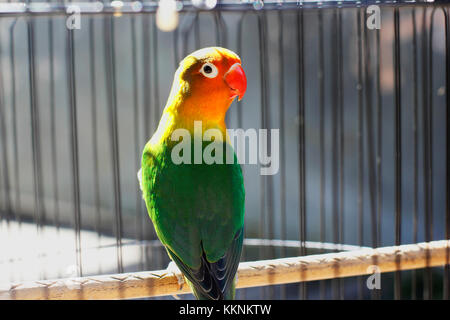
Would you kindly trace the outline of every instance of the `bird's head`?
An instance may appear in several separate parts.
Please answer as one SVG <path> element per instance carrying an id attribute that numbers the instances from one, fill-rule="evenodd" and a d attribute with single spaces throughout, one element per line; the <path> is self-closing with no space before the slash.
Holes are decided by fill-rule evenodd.
<path id="1" fill-rule="evenodd" d="M 177 100 L 183 102 L 176 105 L 176 112 L 190 119 L 197 120 L 223 120 L 228 109 L 235 97 L 241 100 L 245 93 L 247 85 L 246 75 L 241 65 L 241 61 L 238 55 L 228 49 L 217 47 L 209 47 L 195 51 L 182 60 L 176 73 L 169 101 Z"/>

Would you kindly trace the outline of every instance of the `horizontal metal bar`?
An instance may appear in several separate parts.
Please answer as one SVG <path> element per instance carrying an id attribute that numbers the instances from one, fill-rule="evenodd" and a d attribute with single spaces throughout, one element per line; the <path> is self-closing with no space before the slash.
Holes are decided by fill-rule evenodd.
<path id="1" fill-rule="evenodd" d="M 156 12 L 158 6 L 158 2 L 124 1 L 103 2 L 97 1 L 95 2 L 75 2 L 65 3 L 33 2 L 27 3 L 23 2 L 7 3 L 0 3 L 0 15 L 46 15 L 48 14 L 67 15 L 70 8 L 77 7 L 81 14 L 118 14 L 149 13 Z M 401 0 L 395 1 L 373 0 L 343 0 L 339 1 L 335 0 L 308 0 L 304 1 L 294 0 L 271 0 L 267 1 L 263 1 L 263 6 L 257 7 L 265 10 L 284 9 L 312 9 L 332 7 L 355 7 L 368 6 L 373 4 L 380 5 L 432 5 L 449 4 L 444 0 Z M 217 4 L 214 9 L 219 9 L 225 11 L 255 11 L 254 4 L 256 0 L 225 0 Z M 207 11 L 204 9 L 198 8 L 190 1 L 178 1 L 179 5 L 178 7 L 179 11 Z"/>
<path id="2" fill-rule="evenodd" d="M 263 246 L 274 247 L 295 248 L 299 248 L 302 244 L 300 241 L 296 240 L 267 239 L 252 238 L 248 238 L 243 241 L 245 246 Z M 351 251 L 365 249 L 370 249 L 370 247 L 335 243 L 323 242 L 309 241 L 305 241 L 303 244 L 305 248 L 312 249 L 323 250 L 346 251 Z M 141 241 L 137 240 L 132 240 L 130 241 L 124 241 L 122 246 L 134 246 L 157 247 L 163 247 L 162 243 L 158 240 L 145 240 Z M 104 248 L 111 247 L 115 246 L 115 244 L 110 245 L 102 246 L 84 249 L 87 250 L 96 250 Z"/>
<path id="3" fill-rule="evenodd" d="M 244 239 L 244 246 L 254 246 L 292 248 L 299 248 L 302 244 L 300 241 L 296 240 L 264 239 L 251 238 L 247 239 Z M 305 241 L 304 244 L 305 248 L 310 249 L 334 251 L 352 251 L 366 249 L 370 249 L 370 247 L 344 244 L 338 244 L 326 242 Z M 60 249 L 55 250 L 47 250 L 44 252 L 39 252 L 32 256 L 14 258 L 8 257 L 0 257 L 0 265 L 18 262 L 31 262 L 41 258 L 43 259 L 60 257 L 67 254 L 67 252 Z M 160 240 L 132 240 L 124 239 L 122 242 L 122 247 L 133 247 L 160 248 L 164 248 Z M 110 243 L 112 244 L 89 247 L 83 247 L 83 252 L 97 251 L 101 249 L 115 248 L 117 243 Z"/>

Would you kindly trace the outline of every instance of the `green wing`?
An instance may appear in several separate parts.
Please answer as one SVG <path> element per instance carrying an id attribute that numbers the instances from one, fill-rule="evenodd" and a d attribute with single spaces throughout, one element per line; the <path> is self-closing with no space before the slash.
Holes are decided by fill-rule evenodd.
<path id="1" fill-rule="evenodd" d="M 143 155 L 142 164 L 142 187 L 148 211 L 158 236 L 163 244 L 167 247 L 169 254 L 194 287 L 197 297 L 218 299 L 231 296 L 229 292 L 233 286 L 233 281 L 238 264 L 242 247 L 245 193 L 241 168 L 234 155 L 234 164 L 184 164 L 176 165 L 172 163 L 170 156 L 170 149 L 166 146 L 162 146 L 157 153 L 147 145 Z"/>

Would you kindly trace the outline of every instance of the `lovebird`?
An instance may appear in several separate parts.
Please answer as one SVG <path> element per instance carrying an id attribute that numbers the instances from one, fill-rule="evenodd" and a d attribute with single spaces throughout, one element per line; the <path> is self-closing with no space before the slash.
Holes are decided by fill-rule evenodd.
<path id="1" fill-rule="evenodd" d="M 239 56 L 228 49 L 217 47 L 209 47 L 195 51 L 184 58 L 176 71 L 170 93 L 157 129 L 143 149 L 141 168 L 138 174 L 145 203 L 157 235 L 166 249 L 169 256 L 182 272 L 197 299 L 209 299 L 214 300 L 235 299 L 235 279 L 243 244 L 244 226 L 245 192 L 242 171 L 227 134 L 225 120 L 226 113 L 235 98 L 242 99 L 246 91 L 247 81 Z M 212 142 L 219 147 L 208 153 L 214 157 L 214 162 L 202 158 Z M 231 152 L 231 161 L 226 161 L 226 152 Z M 180 148 L 180 143 L 184 143 L 184 148 Z M 207 132 L 215 133 L 210 136 Z"/>

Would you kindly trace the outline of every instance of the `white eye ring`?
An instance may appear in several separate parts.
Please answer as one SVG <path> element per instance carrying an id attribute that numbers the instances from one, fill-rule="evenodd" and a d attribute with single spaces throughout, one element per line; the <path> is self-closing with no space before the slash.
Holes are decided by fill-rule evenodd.
<path id="1" fill-rule="evenodd" d="M 214 64 L 210 63 L 206 62 L 208 63 L 203 64 L 200 70 L 200 71 L 205 77 L 210 78 L 215 78 L 218 74 L 218 70 L 216 66 Z"/>

